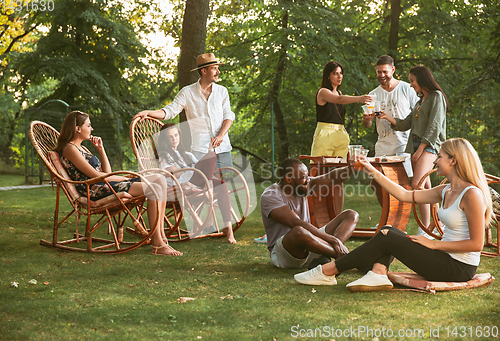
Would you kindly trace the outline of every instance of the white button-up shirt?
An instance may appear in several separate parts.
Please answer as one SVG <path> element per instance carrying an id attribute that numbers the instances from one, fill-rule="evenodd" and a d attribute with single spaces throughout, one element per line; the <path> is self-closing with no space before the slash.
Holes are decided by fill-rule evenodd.
<path id="1" fill-rule="evenodd" d="M 192 136 L 191 150 L 206 153 L 210 144 L 211 138 L 217 136 L 222 126 L 223 121 L 227 119 L 234 121 L 236 115 L 231 111 L 228 90 L 224 87 L 212 82 L 212 91 L 207 101 L 201 90 L 201 86 L 199 81 L 181 89 L 174 99 L 172 103 L 163 108 L 165 115 L 164 120 L 171 119 L 177 116 L 183 109 L 185 110 Z M 228 152 L 232 150 L 228 134 L 223 137 L 223 140 L 219 147 L 215 148 L 216 153 Z"/>

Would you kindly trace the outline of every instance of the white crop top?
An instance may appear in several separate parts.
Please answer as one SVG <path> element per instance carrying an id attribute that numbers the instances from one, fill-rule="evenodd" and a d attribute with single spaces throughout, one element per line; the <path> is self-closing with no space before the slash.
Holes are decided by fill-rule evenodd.
<path id="1" fill-rule="evenodd" d="M 438 217 L 445 226 L 442 241 L 462 241 L 470 238 L 468 223 L 464 212 L 459 206 L 462 198 L 466 191 L 475 186 L 470 186 L 465 188 L 452 205 L 445 209 L 444 209 L 442 204 L 438 212 Z M 478 266 L 480 262 L 480 252 L 447 252 L 451 257 L 461 262 L 474 266 Z M 446 190 L 450 188 L 449 184 L 442 190 L 442 199 L 444 200 Z M 477 214 L 481 214 L 479 211 Z"/>

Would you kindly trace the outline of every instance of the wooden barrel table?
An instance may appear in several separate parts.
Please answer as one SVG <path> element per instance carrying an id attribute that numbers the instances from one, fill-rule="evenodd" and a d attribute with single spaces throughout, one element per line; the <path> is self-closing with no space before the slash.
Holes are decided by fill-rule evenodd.
<path id="1" fill-rule="evenodd" d="M 356 228 L 352 236 L 361 237 L 372 237 L 378 232 L 380 228 L 386 225 L 392 225 L 404 232 L 407 225 L 411 212 L 411 203 L 407 203 L 399 201 L 382 188 L 383 205 L 377 229 L 371 228 Z M 321 193 L 315 193 L 308 197 L 309 208 L 312 224 L 319 228 L 335 218 L 336 214 L 334 207 L 335 199 L 332 190 L 330 195 L 321 195 Z M 404 167 L 404 159 L 400 157 L 388 157 L 388 161 L 380 161 L 379 158 L 368 158 L 368 161 L 383 174 L 391 180 L 409 190 L 411 189 L 410 182 Z M 324 174 L 331 170 L 331 168 L 347 166 L 346 159 L 336 158 L 320 157 L 300 156 L 301 160 L 308 159 L 313 161 L 310 166 L 310 176 L 316 176 Z M 354 208 L 355 211 L 361 208 Z"/>

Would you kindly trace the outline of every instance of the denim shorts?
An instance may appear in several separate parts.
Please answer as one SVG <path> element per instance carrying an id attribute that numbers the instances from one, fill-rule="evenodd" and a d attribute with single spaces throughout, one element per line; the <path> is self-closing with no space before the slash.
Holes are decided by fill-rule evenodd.
<path id="1" fill-rule="evenodd" d="M 412 135 L 413 139 L 413 146 L 414 152 L 417 151 L 418 148 L 421 143 L 421 138 L 415 135 Z M 424 150 L 426 152 L 432 153 L 436 155 L 438 155 L 437 151 L 435 149 L 428 145 Z"/>
<path id="2" fill-rule="evenodd" d="M 225 152 L 217 154 L 217 158 L 216 169 L 218 169 L 222 167 L 233 167 L 231 152 Z M 199 152 L 197 151 L 192 151 L 193 154 L 198 160 L 202 158 L 206 153 Z M 228 171 L 223 171 L 223 173 L 227 172 Z"/>

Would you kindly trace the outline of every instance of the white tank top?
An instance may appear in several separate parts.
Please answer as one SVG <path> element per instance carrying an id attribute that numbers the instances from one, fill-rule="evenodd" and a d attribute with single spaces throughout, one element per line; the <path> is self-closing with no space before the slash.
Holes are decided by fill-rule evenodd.
<path id="1" fill-rule="evenodd" d="M 469 186 L 464 189 L 452 205 L 445 209 L 444 209 L 442 204 L 438 212 L 438 217 L 445 226 L 442 241 L 458 241 L 470 239 L 468 223 L 464 212 L 460 207 L 460 203 L 463 196 L 467 190 L 475 186 Z M 447 252 L 451 257 L 461 262 L 474 266 L 478 266 L 480 262 L 480 252 Z M 450 188 L 450 183 L 443 189 L 442 193 L 443 203 L 446 190 Z"/>

